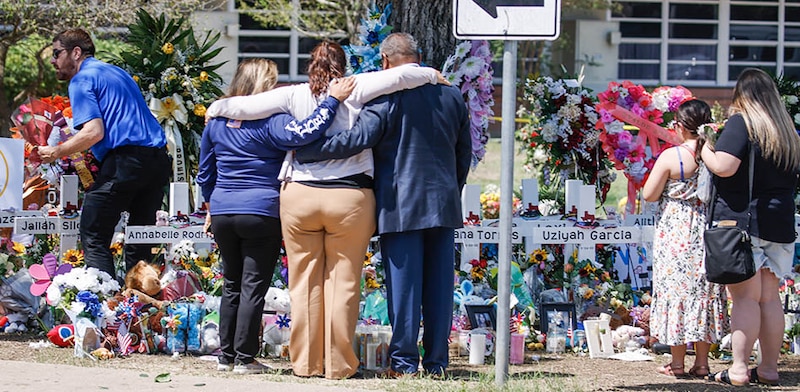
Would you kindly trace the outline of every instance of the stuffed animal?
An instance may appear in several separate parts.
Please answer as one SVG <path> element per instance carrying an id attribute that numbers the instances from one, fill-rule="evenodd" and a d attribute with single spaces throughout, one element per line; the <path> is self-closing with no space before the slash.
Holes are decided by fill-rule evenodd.
<path id="1" fill-rule="evenodd" d="M 160 210 L 156 212 L 156 226 L 168 226 L 169 222 L 169 213 L 165 211 L 161 210 Z"/>
<path id="2" fill-rule="evenodd" d="M 27 323 L 29 319 L 28 315 L 21 313 L 10 313 L 6 315 L 8 323 L 5 328 L 5 333 L 26 332 L 27 330 Z"/>
<path id="3" fill-rule="evenodd" d="M 203 318 L 202 329 L 202 339 L 201 352 L 204 354 L 210 354 L 220 348 L 219 327 L 219 315 L 216 311 L 208 314 Z"/>
<path id="4" fill-rule="evenodd" d="M 291 311 L 290 297 L 287 289 L 279 289 L 274 287 L 270 287 L 265 297 L 265 304 L 263 309 L 269 312 L 289 314 Z"/>
<path id="5" fill-rule="evenodd" d="M 125 277 L 125 284 L 126 288 L 123 293 L 127 297 L 133 295 L 137 295 L 140 303 L 153 305 L 160 309 L 163 305 L 163 301 L 156 298 L 161 290 L 161 285 L 159 277 L 160 271 L 154 266 L 145 262 L 140 260 L 135 266 L 128 271 Z"/>
<path id="6" fill-rule="evenodd" d="M 628 325 L 622 325 L 612 331 L 612 340 L 614 347 L 622 351 L 634 351 L 647 343 L 647 338 L 645 334 L 644 329 Z"/>

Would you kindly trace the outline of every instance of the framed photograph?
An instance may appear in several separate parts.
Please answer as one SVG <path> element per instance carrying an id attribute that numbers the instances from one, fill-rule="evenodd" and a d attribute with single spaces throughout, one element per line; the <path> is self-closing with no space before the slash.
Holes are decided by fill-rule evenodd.
<path id="1" fill-rule="evenodd" d="M 496 314 L 494 305 L 465 305 L 465 307 L 472 329 L 481 328 L 485 328 L 493 330 L 496 330 Z"/>
<path id="2" fill-rule="evenodd" d="M 577 323 L 576 312 L 574 303 L 546 303 L 540 305 L 540 328 L 541 332 L 546 334 L 551 324 L 559 327 L 566 331 L 568 329 L 577 330 Z"/>

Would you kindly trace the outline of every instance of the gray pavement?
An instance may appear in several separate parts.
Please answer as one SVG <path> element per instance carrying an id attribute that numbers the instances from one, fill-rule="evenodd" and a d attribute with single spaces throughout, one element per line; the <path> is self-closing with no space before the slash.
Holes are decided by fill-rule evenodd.
<path id="1" fill-rule="evenodd" d="M 156 374 L 148 374 L 145 378 L 141 371 L 126 369 L 117 369 L 97 367 L 82 367 L 67 365 L 0 360 L 0 373 L 5 381 L 0 384 L 0 392 L 64 392 L 79 391 L 83 392 L 102 391 L 126 392 L 163 391 L 232 392 L 276 391 L 287 392 L 305 391 L 312 392 L 325 392 L 352 391 L 356 389 L 335 386 L 328 386 L 311 384 L 287 383 L 267 381 L 263 375 L 251 375 L 232 378 L 172 374 L 169 382 L 155 383 Z"/>

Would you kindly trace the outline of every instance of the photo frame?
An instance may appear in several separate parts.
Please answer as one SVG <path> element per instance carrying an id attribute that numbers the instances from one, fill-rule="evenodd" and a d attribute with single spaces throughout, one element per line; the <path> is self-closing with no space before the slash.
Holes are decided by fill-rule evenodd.
<path id="1" fill-rule="evenodd" d="M 556 316 L 560 318 L 564 324 L 566 329 L 568 325 L 573 331 L 577 330 L 577 321 L 575 305 L 574 303 L 545 303 L 540 305 L 540 328 L 541 332 L 546 334 L 549 328 L 550 321 Z"/>
<path id="2" fill-rule="evenodd" d="M 496 330 L 496 313 L 494 305 L 465 305 L 465 307 L 472 329 L 481 328 L 485 328 L 493 330 Z"/>

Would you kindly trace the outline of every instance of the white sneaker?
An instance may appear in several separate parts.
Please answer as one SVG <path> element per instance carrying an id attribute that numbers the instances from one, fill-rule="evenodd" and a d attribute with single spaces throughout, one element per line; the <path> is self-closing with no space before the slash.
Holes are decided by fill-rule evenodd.
<path id="1" fill-rule="evenodd" d="M 233 369 L 233 373 L 238 374 L 261 374 L 266 373 L 272 369 L 272 367 L 263 364 L 256 360 L 252 362 L 247 364 L 240 363 L 235 365 Z"/>
<path id="2" fill-rule="evenodd" d="M 232 363 L 227 364 L 221 363 L 218 362 L 217 367 L 217 371 L 223 372 L 232 371 L 234 368 L 234 364 Z"/>

